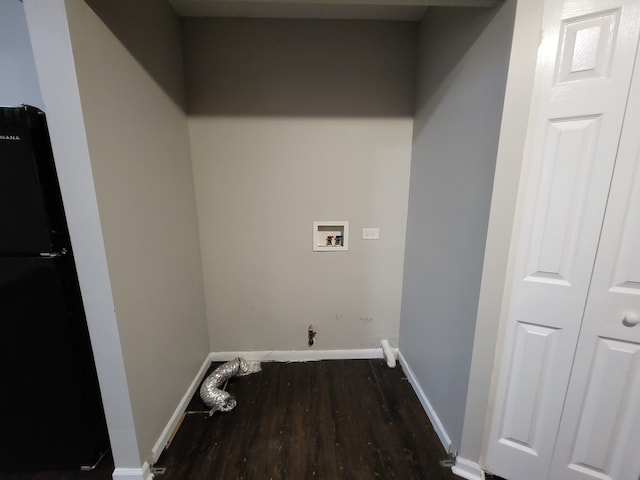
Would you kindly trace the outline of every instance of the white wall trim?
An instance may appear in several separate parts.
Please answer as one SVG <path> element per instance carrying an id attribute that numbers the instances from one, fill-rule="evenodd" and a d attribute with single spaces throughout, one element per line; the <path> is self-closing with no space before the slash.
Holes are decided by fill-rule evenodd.
<path id="1" fill-rule="evenodd" d="M 211 355 L 207 355 L 194 379 L 191 383 L 180 401 L 166 426 L 152 449 L 152 464 L 155 464 L 163 452 L 165 447 L 179 423 L 190 401 L 204 377 L 211 363 Z"/>
<path id="2" fill-rule="evenodd" d="M 146 461 L 141 468 L 116 468 L 113 472 L 112 476 L 113 480 L 150 480 L 154 478 L 153 474 L 151 472 L 150 466 Z"/>
<path id="3" fill-rule="evenodd" d="M 432 424 L 434 429 L 446 451 L 450 453 L 452 446 L 452 442 L 442 423 L 439 418 L 418 381 L 414 373 L 400 350 L 398 354 L 400 364 L 407 376 L 407 377 Z"/>
<path id="4" fill-rule="evenodd" d="M 215 352 L 211 352 L 209 357 L 211 361 L 228 361 L 238 357 L 248 360 L 294 362 L 346 359 L 363 359 L 384 358 L 384 356 L 382 348 L 374 348 L 370 349 L 327 350 L 302 350 L 280 351 L 255 351 Z"/>
<path id="5" fill-rule="evenodd" d="M 454 474 L 468 480 L 484 480 L 485 478 L 484 472 L 478 463 L 472 461 L 462 457 L 458 456 L 455 464 L 451 469 Z"/>

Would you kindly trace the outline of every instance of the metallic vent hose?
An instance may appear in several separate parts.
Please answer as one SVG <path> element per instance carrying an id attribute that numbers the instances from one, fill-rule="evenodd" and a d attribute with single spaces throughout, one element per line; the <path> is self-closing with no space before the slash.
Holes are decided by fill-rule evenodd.
<path id="1" fill-rule="evenodd" d="M 249 373 L 250 367 L 249 363 L 245 360 L 241 358 L 237 358 L 217 367 L 203 382 L 200 389 L 200 397 L 207 406 L 211 408 L 209 415 L 210 417 L 216 411 L 230 411 L 235 407 L 237 402 L 233 396 L 219 387 L 230 378 L 236 375 Z"/>

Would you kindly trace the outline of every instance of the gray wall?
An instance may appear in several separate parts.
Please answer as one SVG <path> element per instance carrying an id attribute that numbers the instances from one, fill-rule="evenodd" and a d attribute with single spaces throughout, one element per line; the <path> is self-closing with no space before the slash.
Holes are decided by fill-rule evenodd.
<path id="1" fill-rule="evenodd" d="M 182 64 L 182 47 L 180 39 L 179 22 L 174 11 L 166 0 L 86 0 L 86 2 L 112 32 L 137 62 L 177 105 L 185 106 L 185 91 Z"/>
<path id="2" fill-rule="evenodd" d="M 1 0 L 0 5 L 0 106 L 16 106 L 22 104 L 29 104 L 43 109 L 43 105 L 24 11 L 23 4 L 18 0 Z"/>
<path id="3" fill-rule="evenodd" d="M 445 428 L 456 449 L 460 447 L 489 212 L 515 7 L 515 0 L 489 10 L 430 8 L 421 24 L 416 111 L 414 126 L 400 337 L 400 349 Z"/>
<path id="4" fill-rule="evenodd" d="M 36 60 L 43 76 L 53 144 L 61 176 L 62 191 L 67 209 L 81 283 L 113 447 L 116 468 L 138 468 L 152 457 L 152 449 L 209 352 L 186 113 L 163 79 L 151 75 L 83 0 L 29 0 L 38 40 Z M 147 1 L 138 3 L 136 11 L 147 9 L 149 18 L 164 17 L 164 21 L 144 24 L 146 30 L 160 29 L 153 36 L 164 36 L 179 45 L 179 23 L 172 11 L 157 1 Z M 182 62 L 160 43 L 149 52 L 149 56 L 167 55 L 166 62 L 173 62 L 169 77 L 182 70 Z M 100 6 L 111 11 L 110 22 L 129 14 L 125 2 L 105 2 Z M 47 30 L 52 24 L 63 22 L 68 34 Z M 73 64 L 67 61 L 69 45 L 73 52 Z M 128 28 L 126 24 L 113 26 L 113 32 Z"/>
<path id="5" fill-rule="evenodd" d="M 188 19 L 183 23 L 190 131 L 211 346 L 216 351 L 307 350 L 307 326 L 312 322 L 318 333 L 314 349 L 349 349 L 379 347 L 382 337 L 396 344 L 399 324 L 411 146 L 416 25 L 402 22 Z M 349 251 L 329 253 L 312 251 L 312 223 L 316 220 L 346 220 L 350 222 Z M 362 227 L 380 227 L 380 240 L 364 241 L 360 236 Z"/>
<path id="6" fill-rule="evenodd" d="M 490 389 L 495 358 L 500 358 L 500 347 L 497 341 L 500 321 L 504 307 L 502 298 L 508 298 L 508 292 L 505 292 L 511 236 L 513 228 L 521 167 L 533 87 L 544 3 L 537 0 L 518 0 L 512 48 L 509 65 L 509 69 L 492 196 L 492 206 L 489 221 L 472 359 L 460 456 L 483 466 L 481 458 L 486 417 L 491 410 Z"/>
<path id="7" fill-rule="evenodd" d="M 208 352 L 201 265 L 186 116 L 182 106 L 160 85 L 166 85 L 160 74 L 172 76 L 182 68 L 181 59 L 165 49 L 162 44 L 146 45 L 150 56 L 167 54 L 171 69 L 152 76 L 92 12 L 87 8 L 70 18 L 70 30 L 103 234 L 138 441 L 144 459 L 149 453 Z M 180 45 L 178 18 L 160 2 L 146 1 L 137 5 L 147 9 L 149 18 L 169 15 L 164 22 L 145 23 L 145 29 L 160 29 L 156 36 L 165 36 Z M 104 1 L 101 8 L 114 8 L 114 13 L 106 18 L 121 19 L 130 12 L 125 3 Z"/>

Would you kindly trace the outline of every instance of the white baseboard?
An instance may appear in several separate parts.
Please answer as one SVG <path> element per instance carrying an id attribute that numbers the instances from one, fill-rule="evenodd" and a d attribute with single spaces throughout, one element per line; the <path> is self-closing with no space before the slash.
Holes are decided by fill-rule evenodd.
<path id="1" fill-rule="evenodd" d="M 348 359 L 363 359 L 384 358 L 384 356 L 382 348 L 373 348 L 371 349 L 328 350 L 311 350 L 271 351 L 261 351 L 211 352 L 209 357 L 211 361 L 228 361 L 238 357 L 250 360 L 285 362 L 297 362 L 327 360 Z"/>
<path id="2" fill-rule="evenodd" d="M 152 464 L 156 463 L 163 451 L 171 436 L 177 427 L 187 406 L 203 379 L 212 361 L 209 354 L 205 359 L 196 376 L 189 386 L 187 390 L 174 411 L 170 419 L 153 448 L 151 452 L 152 456 L 151 460 Z"/>
<path id="3" fill-rule="evenodd" d="M 412 386 L 433 426 L 435 431 L 439 438 L 443 446 L 447 452 L 451 452 L 452 443 L 450 438 L 438 416 L 428 399 L 426 395 L 418 381 L 416 376 L 404 357 L 401 352 L 398 352 L 399 361 L 409 381 Z"/>
<path id="4" fill-rule="evenodd" d="M 469 480 L 484 480 L 485 478 L 484 472 L 478 463 L 472 461 L 458 456 L 455 464 L 452 468 L 452 472 L 456 475 Z"/>
<path id="5" fill-rule="evenodd" d="M 115 468 L 112 474 L 112 480 L 150 480 L 154 478 L 153 474 L 151 473 L 150 466 L 146 461 L 141 468 Z"/>

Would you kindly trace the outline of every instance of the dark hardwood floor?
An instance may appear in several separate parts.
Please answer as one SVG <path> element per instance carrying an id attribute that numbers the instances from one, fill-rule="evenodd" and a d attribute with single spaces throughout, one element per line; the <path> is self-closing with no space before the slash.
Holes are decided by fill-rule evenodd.
<path id="1" fill-rule="evenodd" d="M 444 480 L 460 479 L 438 463 L 447 457 L 419 402 L 400 367 L 389 369 L 383 360 L 350 360 L 298 363 L 263 363 L 261 372 L 242 377 L 233 377 L 226 388 L 235 396 L 238 403 L 235 409 L 227 413 L 217 412 L 210 418 L 197 393 L 189 405 L 178 430 L 155 466 L 166 468 L 165 473 L 156 475 L 156 480 L 195 480 L 204 479 L 227 480 L 321 480 L 361 479 Z M 109 480 L 113 465 L 109 458 L 95 472 L 43 472 L 0 474 L 1 480 Z"/>
<path id="2" fill-rule="evenodd" d="M 238 404 L 234 410 L 208 417 L 197 395 L 190 405 L 178 432 L 155 466 L 167 468 L 159 480 L 209 479 L 359 479 L 448 480 L 458 478 L 438 463 L 447 456 L 410 385 L 399 367 L 390 370 L 383 360 L 351 360 L 299 363 L 263 363 L 261 372 L 243 377 L 233 377 L 226 389 L 235 395 Z"/>

